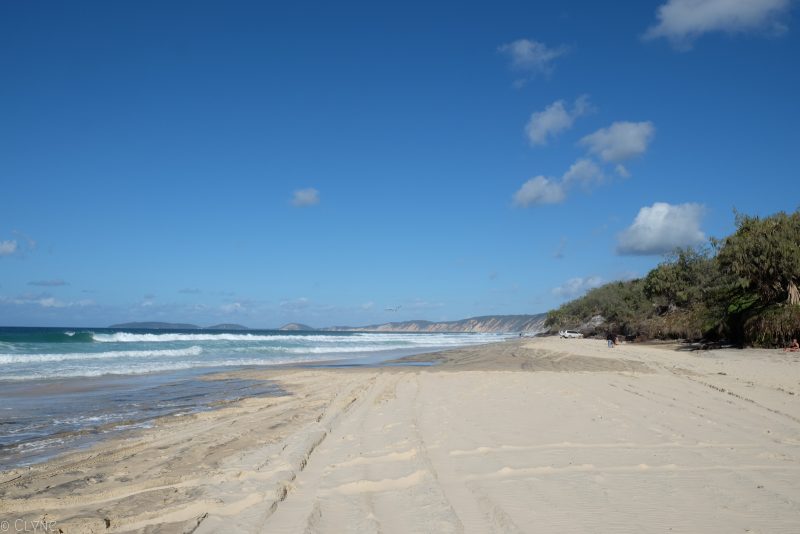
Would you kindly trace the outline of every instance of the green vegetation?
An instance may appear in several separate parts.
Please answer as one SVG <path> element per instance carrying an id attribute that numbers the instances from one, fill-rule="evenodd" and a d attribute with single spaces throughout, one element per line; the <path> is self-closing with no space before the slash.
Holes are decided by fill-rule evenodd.
<path id="1" fill-rule="evenodd" d="M 788 342 L 793 337 L 800 337 L 800 209 L 791 214 L 780 213 L 764 218 L 736 215 L 736 233 L 721 240 L 712 239 L 709 246 L 677 250 L 641 279 L 610 283 L 590 291 L 586 295 L 549 312 L 546 324 L 554 330 L 565 328 L 579 328 L 586 333 L 602 334 L 607 331 L 644 338 L 728 340 L 743 345 L 774 346 Z"/>

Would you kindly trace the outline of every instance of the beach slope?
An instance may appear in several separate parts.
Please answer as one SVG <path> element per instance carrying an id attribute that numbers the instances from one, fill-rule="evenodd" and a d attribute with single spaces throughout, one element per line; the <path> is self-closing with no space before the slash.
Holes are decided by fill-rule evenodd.
<path id="1" fill-rule="evenodd" d="M 277 380 L 288 395 L 248 399 L 210 412 L 161 421 L 151 430 L 36 466 L 2 473 L 0 480 L 0 518 L 32 520 L 45 518 L 66 532 L 520 532 L 800 532 L 800 390 L 797 355 L 773 351 L 683 352 L 672 346 L 623 345 L 609 350 L 604 341 L 547 338 L 515 341 L 409 358 L 415 363 L 439 362 L 434 366 L 243 371 L 248 378 Z"/>

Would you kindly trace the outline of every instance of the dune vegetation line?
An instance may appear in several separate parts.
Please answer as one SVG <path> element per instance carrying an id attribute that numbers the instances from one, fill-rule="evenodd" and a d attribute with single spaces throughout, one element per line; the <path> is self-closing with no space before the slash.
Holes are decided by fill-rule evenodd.
<path id="1" fill-rule="evenodd" d="M 587 333 L 604 333 L 608 331 L 642 338 L 727 340 L 735 344 L 770 347 L 783 344 L 800 335 L 800 208 L 792 213 L 780 212 L 764 218 L 736 213 L 736 232 L 722 239 L 712 238 L 703 246 L 676 250 L 642 278 L 605 284 L 549 312 L 546 323 L 551 329 L 578 328 Z"/>

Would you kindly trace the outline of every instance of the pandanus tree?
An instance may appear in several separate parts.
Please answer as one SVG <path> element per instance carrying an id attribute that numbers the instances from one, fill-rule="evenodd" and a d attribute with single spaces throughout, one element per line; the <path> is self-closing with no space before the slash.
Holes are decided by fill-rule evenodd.
<path id="1" fill-rule="evenodd" d="M 800 249 L 800 210 L 790 214 L 782 212 L 763 218 L 737 214 L 736 221 L 737 229 L 734 234 L 721 241 L 718 257 L 722 271 L 732 277 L 735 288 L 728 308 L 733 312 L 731 324 L 745 343 L 767 346 L 773 346 L 784 343 L 800 334 Z"/>
<path id="2" fill-rule="evenodd" d="M 736 214 L 736 232 L 722 241 L 718 257 L 721 269 L 734 277 L 737 284 L 741 289 L 755 293 L 763 306 L 783 302 L 793 305 L 800 305 L 800 292 L 797 287 L 800 282 L 800 210 L 790 214 L 783 212 L 764 218 Z"/>
<path id="3" fill-rule="evenodd" d="M 685 308 L 706 300 L 708 292 L 713 289 L 719 280 L 720 274 L 717 263 L 710 247 L 701 248 L 683 248 L 677 249 L 658 266 L 649 272 L 645 279 L 644 290 L 647 297 L 663 308 L 671 311 L 677 308 Z"/>

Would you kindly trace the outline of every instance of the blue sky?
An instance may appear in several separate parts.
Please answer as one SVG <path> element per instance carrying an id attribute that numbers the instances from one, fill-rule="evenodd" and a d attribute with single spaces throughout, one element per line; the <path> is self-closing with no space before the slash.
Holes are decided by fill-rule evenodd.
<path id="1" fill-rule="evenodd" d="M 566 1 L 543 6 L 536 2 L 314 3 L 274 6 L 256 2 L 6 2 L 0 5 L 0 181 L 0 325 L 98 326 L 131 319 L 241 324 L 272 328 L 293 320 L 317 326 L 413 319 L 457 319 L 475 315 L 543 312 L 601 282 L 644 275 L 674 245 L 689 245 L 733 231 L 733 210 L 763 215 L 800 206 L 797 173 L 800 78 L 796 4 L 788 0 L 661 0 L 614 3 Z"/>

